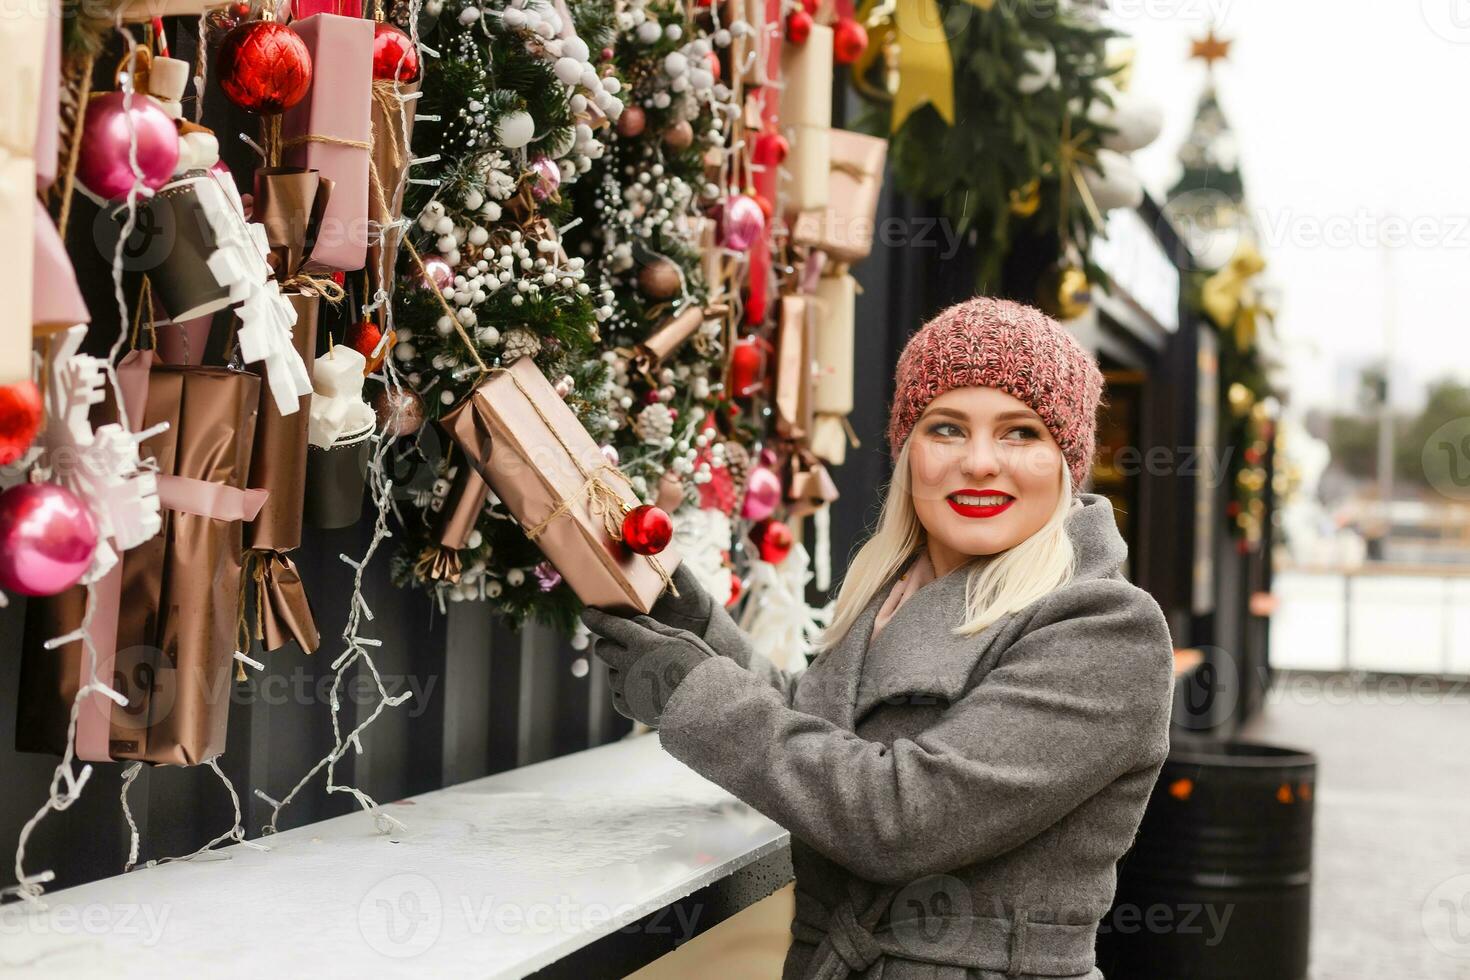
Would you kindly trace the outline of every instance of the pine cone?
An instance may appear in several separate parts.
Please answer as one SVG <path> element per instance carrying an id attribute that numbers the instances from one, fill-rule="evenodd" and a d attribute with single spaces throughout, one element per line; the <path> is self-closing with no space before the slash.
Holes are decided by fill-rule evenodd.
<path id="1" fill-rule="evenodd" d="M 541 351 L 541 341 L 535 334 L 524 328 L 516 327 L 505 332 L 502 336 L 502 350 L 500 356 L 502 364 L 509 365 L 522 356 L 533 357 Z"/>
<path id="2" fill-rule="evenodd" d="M 673 427 L 673 419 L 667 405 L 662 402 L 655 402 L 648 405 L 638 413 L 634 426 L 635 433 L 643 442 L 655 445 L 661 444 L 664 439 L 672 435 Z"/>

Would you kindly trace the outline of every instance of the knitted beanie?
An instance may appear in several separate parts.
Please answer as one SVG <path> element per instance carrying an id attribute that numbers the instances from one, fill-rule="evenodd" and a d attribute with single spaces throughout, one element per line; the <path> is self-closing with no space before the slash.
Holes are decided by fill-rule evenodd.
<path id="1" fill-rule="evenodd" d="M 895 458 L 929 402 L 952 389 L 971 386 L 992 387 L 1008 393 L 1035 410 L 1056 441 L 1071 472 L 1074 497 L 1078 494 L 1090 468 L 1095 448 L 1096 416 L 1103 390 L 1103 377 L 1094 359 L 1065 328 L 1039 310 L 1008 300 L 976 297 L 943 309 L 909 339 L 897 363 L 895 393 L 888 430 L 889 449 Z"/>

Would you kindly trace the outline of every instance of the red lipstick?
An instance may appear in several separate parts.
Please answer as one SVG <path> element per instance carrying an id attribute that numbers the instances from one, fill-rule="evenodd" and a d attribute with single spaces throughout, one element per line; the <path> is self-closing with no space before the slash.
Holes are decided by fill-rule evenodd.
<path id="1" fill-rule="evenodd" d="M 969 518 L 988 518 L 996 516 L 1008 509 L 1015 501 L 1014 497 L 999 491 L 985 489 L 977 490 L 965 488 L 946 496 L 947 503 L 958 515 Z M 1002 496 L 1007 498 L 1003 504 L 983 506 L 956 502 L 955 495 L 979 497 L 992 496 Z"/>

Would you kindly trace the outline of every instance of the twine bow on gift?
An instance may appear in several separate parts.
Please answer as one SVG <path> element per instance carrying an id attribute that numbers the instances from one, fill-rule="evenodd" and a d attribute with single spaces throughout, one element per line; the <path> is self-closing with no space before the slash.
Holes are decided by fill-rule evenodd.
<path id="1" fill-rule="evenodd" d="M 521 393 L 547 430 L 551 432 L 584 481 L 575 491 L 564 498 L 546 518 L 532 525 L 523 525 L 524 531 L 533 542 L 538 539 L 555 519 L 566 514 L 574 502 L 583 494 L 587 494 L 589 511 L 603 523 L 604 529 L 612 540 L 623 541 L 622 521 L 631 508 L 619 493 L 600 475 L 605 471 L 613 474 L 632 490 L 621 470 L 606 461 L 589 471 L 548 418 L 518 377 L 509 368 L 496 368 L 490 374 L 506 374 Z M 669 573 L 655 555 L 644 555 L 648 562 L 660 576 L 665 588 L 676 598 L 680 595 Z"/>

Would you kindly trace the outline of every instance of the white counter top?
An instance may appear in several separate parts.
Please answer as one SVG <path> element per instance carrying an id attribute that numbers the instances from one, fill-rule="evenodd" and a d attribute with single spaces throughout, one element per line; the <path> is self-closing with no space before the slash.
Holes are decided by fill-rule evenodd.
<path id="1" fill-rule="evenodd" d="M 12 903 L 0 909 L 0 973 L 12 975 L 140 977 L 152 980 L 172 976 L 523 977 L 790 844 L 787 832 L 662 751 L 656 732 L 389 804 L 384 808 L 407 826 L 406 833 L 378 834 L 371 816 L 358 812 L 263 838 L 269 853 L 236 845 L 191 861 L 165 864 L 46 895 L 45 913 Z M 662 924 L 679 936 L 695 924 L 670 921 Z"/>

